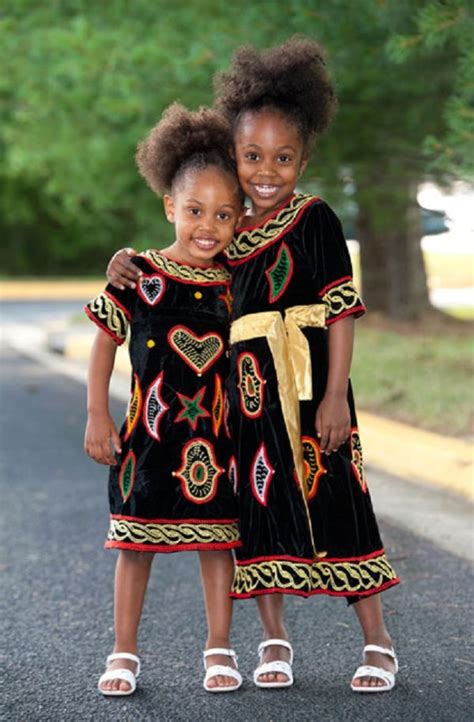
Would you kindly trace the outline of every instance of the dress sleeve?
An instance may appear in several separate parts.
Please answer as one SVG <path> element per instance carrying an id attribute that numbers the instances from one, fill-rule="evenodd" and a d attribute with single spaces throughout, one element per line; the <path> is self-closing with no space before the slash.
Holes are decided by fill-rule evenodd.
<path id="1" fill-rule="evenodd" d="M 328 205 L 320 201 L 312 206 L 308 214 L 304 229 L 306 251 L 312 262 L 314 279 L 318 297 L 326 306 L 326 324 L 329 325 L 349 315 L 360 316 L 366 312 L 365 306 L 354 284 L 351 260 L 340 221 Z"/>
<path id="2" fill-rule="evenodd" d="M 131 289 L 119 290 L 109 284 L 104 291 L 101 292 L 84 306 L 84 310 L 87 315 L 101 330 L 110 335 L 117 345 L 122 345 L 126 338 L 131 316 L 133 299 L 137 295 Z"/>

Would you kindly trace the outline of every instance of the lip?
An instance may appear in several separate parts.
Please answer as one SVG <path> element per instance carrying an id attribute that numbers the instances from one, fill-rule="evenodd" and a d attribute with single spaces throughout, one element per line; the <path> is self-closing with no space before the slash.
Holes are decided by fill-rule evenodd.
<path id="1" fill-rule="evenodd" d="M 211 250 L 215 248 L 219 243 L 216 239 L 203 236 L 193 238 L 193 242 L 199 249 L 204 250 Z"/>
<path id="2" fill-rule="evenodd" d="M 252 186 L 257 195 L 262 198 L 271 198 L 277 194 L 279 190 L 279 187 L 273 184 L 253 183 Z"/>

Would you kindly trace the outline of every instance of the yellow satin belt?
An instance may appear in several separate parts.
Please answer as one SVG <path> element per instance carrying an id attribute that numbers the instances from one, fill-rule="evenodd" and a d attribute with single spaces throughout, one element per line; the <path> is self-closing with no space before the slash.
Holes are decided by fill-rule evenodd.
<path id="1" fill-rule="evenodd" d="M 249 314 L 238 319 L 232 323 L 230 334 L 230 343 L 234 344 L 241 341 L 264 337 L 268 342 L 275 368 L 282 411 L 292 451 L 297 476 L 309 518 L 306 498 L 307 494 L 304 473 L 299 400 L 312 400 L 312 390 L 311 358 L 309 344 L 301 329 L 305 327 L 325 328 L 325 304 L 314 304 L 289 307 L 285 312 L 285 318 L 277 311 L 272 311 Z"/>

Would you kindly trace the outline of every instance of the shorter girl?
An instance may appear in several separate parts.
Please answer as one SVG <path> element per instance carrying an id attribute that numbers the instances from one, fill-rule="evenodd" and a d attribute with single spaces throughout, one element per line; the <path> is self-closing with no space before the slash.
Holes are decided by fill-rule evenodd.
<path id="1" fill-rule="evenodd" d="M 111 465 L 109 478 L 110 524 L 106 547 L 119 549 L 115 580 L 115 646 L 97 688 L 103 695 L 128 695 L 134 693 L 141 664 L 137 655 L 137 633 L 154 552 L 197 550 L 199 554 L 209 632 L 204 658 L 208 667 L 203 685 L 209 691 L 234 691 L 242 682 L 229 641 L 232 608 L 229 596 L 234 570 L 231 548 L 240 545 L 234 491 L 228 477 L 229 441 L 224 414 L 227 340 L 230 308 L 230 275 L 213 260 L 230 242 L 242 209 L 243 199 L 228 150 L 232 142 L 226 124 L 214 111 L 203 109 L 194 113 L 174 103 L 137 150 L 137 165 L 154 192 L 163 193 L 166 218 L 175 225 L 176 241 L 163 251 L 149 250 L 133 259 L 142 274 L 136 288 L 119 291 L 109 286 L 85 307 L 86 314 L 99 326 L 90 359 L 88 389 L 88 418 L 85 436 L 85 450 L 96 462 Z M 117 346 L 123 343 L 129 326 L 133 385 L 126 418 L 119 437 L 108 409 L 108 389 Z"/>

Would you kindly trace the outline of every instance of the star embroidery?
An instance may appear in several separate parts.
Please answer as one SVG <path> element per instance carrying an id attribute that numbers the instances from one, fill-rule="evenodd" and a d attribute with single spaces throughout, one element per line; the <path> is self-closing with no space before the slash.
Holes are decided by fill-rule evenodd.
<path id="1" fill-rule="evenodd" d="M 199 418 L 209 417 L 210 413 L 201 405 L 206 388 L 204 385 L 195 395 L 194 397 L 188 397 L 183 394 L 177 393 L 177 395 L 183 407 L 175 419 L 175 422 L 183 421 L 187 421 L 193 430 L 195 431 Z"/>

